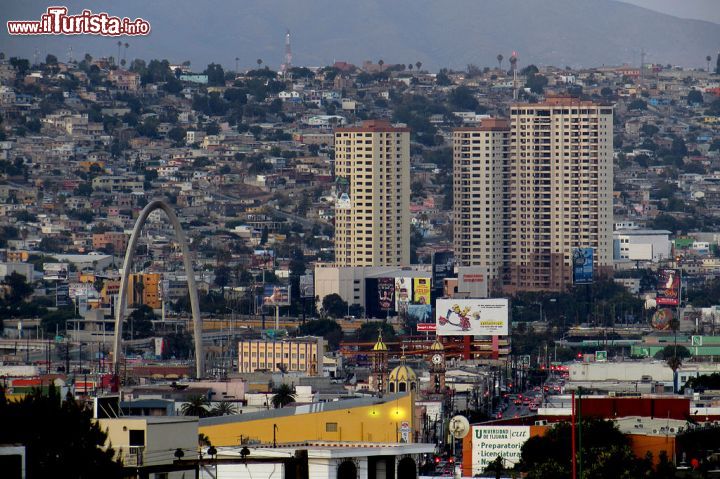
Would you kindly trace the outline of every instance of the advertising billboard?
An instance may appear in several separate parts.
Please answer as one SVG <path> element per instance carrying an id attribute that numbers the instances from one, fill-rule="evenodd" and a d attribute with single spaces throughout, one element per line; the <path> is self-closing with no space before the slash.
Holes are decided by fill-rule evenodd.
<path id="1" fill-rule="evenodd" d="M 303 275 L 299 277 L 299 282 L 300 298 L 315 298 L 314 289 L 314 279 L 313 275 Z"/>
<path id="2" fill-rule="evenodd" d="M 512 467 L 520 462 L 522 445 L 530 438 L 530 426 L 472 426 L 472 476 L 484 473 L 486 467 L 498 457 L 503 457 L 504 467 Z"/>
<path id="3" fill-rule="evenodd" d="M 674 318 L 674 315 L 672 309 L 666 308 L 660 308 L 655 312 L 651 318 L 650 323 L 651 327 L 656 330 L 664 331 L 669 329 Z"/>
<path id="4" fill-rule="evenodd" d="M 386 311 L 392 311 L 395 305 L 395 278 L 379 278 L 377 287 L 378 295 L 378 304 L 381 310 Z"/>
<path id="5" fill-rule="evenodd" d="M 430 305 L 431 297 L 430 288 L 430 278 L 413 278 L 413 285 L 412 304 L 419 305 Z"/>
<path id="6" fill-rule="evenodd" d="M 351 209 L 352 205 L 350 194 L 350 184 L 348 179 L 344 177 L 337 177 L 336 182 L 336 209 Z"/>
<path id="7" fill-rule="evenodd" d="M 444 279 L 450 277 L 454 277 L 454 253 L 449 251 L 442 252 L 437 252 L 432 255 L 432 289 L 439 290 L 443 289 Z"/>
<path id="8" fill-rule="evenodd" d="M 48 280 L 66 280 L 68 277 L 68 263 L 43 263 L 43 273 L 44 271 L 43 279 Z"/>
<path id="9" fill-rule="evenodd" d="M 658 306 L 679 306 L 680 290 L 681 279 L 679 270 L 671 269 L 661 269 L 658 273 L 657 289 L 656 302 Z"/>
<path id="10" fill-rule="evenodd" d="M 290 286 L 286 285 L 275 285 L 269 284 L 264 286 L 264 290 L 262 300 L 262 305 L 273 306 L 286 306 L 290 305 Z"/>
<path id="11" fill-rule="evenodd" d="M 508 335 L 509 327 L 509 301 L 505 298 L 496 298 L 494 299 L 437 299 L 436 304 L 436 327 L 437 335 L 442 336 L 465 335 Z"/>
<path id="12" fill-rule="evenodd" d="M 592 248 L 576 248 L 573 252 L 572 260 L 573 264 L 573 284 L 589 284 L 593 282 L 593 261 L 594 253 Z"/>
<path id="13" fill-rule="evenodd" d="M 395 280 L 395 310 L 400 314 L 407 314 L 408 307 L 412 294 L 412 278 L 398 277 Z"/>

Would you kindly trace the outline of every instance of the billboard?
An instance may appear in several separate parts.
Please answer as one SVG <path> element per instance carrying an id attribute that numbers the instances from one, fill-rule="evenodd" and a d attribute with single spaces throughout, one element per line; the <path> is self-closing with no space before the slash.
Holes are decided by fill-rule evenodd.
<path id="1" fill-rule="evenodd" d="M 286 285 L 276 285 L 269 284 L 265 285 L 261 304 L 269 306 L 285 306 L 290 305 L 290 286 Z"/>
<path id="2" fill-rule="evenodd" d="M 467 335 L 509 335 L 509 303 L 507 298 L 497 298 L 495 299 L 437 299 L 436 304 L 436 330 L 438 336 Z"/>
<path id="3" fill-rule="evenodd" d="M 299 277 L 299 282 L 300 298 L 315 298 L 314 289 L 314 279 L 313 275 L 303 275 Z"/>
<path id="4" fill-rule="evenodd" d="M 68 277 L 68 263 L 43 263 L 43 273 L 44 271 L 43 279 L 48 280 L 66 280 Z"/>
<path id="5" fill-rule="evenodd" d="M 680 271 L 673 269 L 661 269 L 658 273 L 656 303 L 659 307 L 661 305 L 668 306 L 678 306 L 680 297 Z"/>
<path id="6" fill-rule="evenodd" d="M 662 331 L 664 330 L 668 330 L 671 326 L 674 316 L 672 309 L 666 308 L 661 308 L 656 311 L 651 318 L 650 324 L 653 329 Z"/>
<path id="7" fill-rule="evenodd" d="M 443 289 L 444 279 L 450 277 L 454 277 L 454 253 L 450 251 L 446 251 L 442 252 L 437 252 L 432 255 L 432 285 L 433 289 Z"/>
<path id="8" fill-rule="evenodd" d="M 393 310 L 395 303 L 394 297 L 395 295 L 395 282 L 394 278 L 379 278 L 377 287 L 379 308 L 384 311 L 389 311 Z"/>
<path id="9" fill-rule="evenodd" d="M 593 282 L 593 261 L 594 253 L 592 248 L 575 248 L 572 256 L 573 268 L 573 284 L 589 284 Z"/>
<path id="10" fill-rule="evenodd" d="M 435 331 L 435 322 L 433 317 L 432 319 L 432 306 L 429 304 L 409 304 L 407 314 L 409 321 L 417 323 L 417 331 Z"/>
<path id="11" fill-rule="evenodd" d="M 395 280 L 395 310 L 400 314 L 407 314 L 408 308 L 412 294 L 412 278 L 398 277 Z"/>
<path id="12" fill-rule="evenodd" d="M 413 278 L 413 291 L 411 304 L 418 305 L 430 305 L 431 300 L 430 297 L 430 278 Z"/>
<path id="13" fill-rule="evenodd" d="M 499 456 L 503 458 L 504 467 L 512 467 L 520 462 L 522 445 L 530 438 L 530 426 L 472 426 L 472 475 L 482 474 L 487 466 Z"/>
<path id="14" fill-rule="evenodd" d="M 337 177 L 335 186 L 336 190 L 336 209 L 351 209 L 352 205 L 350 194 L 350 187 L 349 180 L 344 177 Z"/>

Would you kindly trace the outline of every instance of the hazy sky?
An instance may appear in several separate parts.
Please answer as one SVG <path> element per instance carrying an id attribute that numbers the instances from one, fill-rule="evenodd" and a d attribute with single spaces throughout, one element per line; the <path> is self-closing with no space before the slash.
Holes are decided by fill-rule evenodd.
<path id="1" fill-rule="evenodd" d="M 697 19 L 715 22 L 720 24 L 720 0 L 618 0 L 623 2 L 634 4 L 646 8 L 683 18 Z"/>

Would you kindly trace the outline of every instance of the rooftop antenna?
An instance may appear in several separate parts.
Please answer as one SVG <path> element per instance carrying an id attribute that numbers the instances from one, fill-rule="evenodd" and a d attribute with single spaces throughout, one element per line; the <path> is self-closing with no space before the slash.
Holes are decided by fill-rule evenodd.
<path id="1" fill-rule="evenodd" d="M 292 66 L 291 36 L 289 28 L 288 30 L 287 28 L 285 38 L 285 55 L 284 62 L 281 67 L 281 71 L 286 78 Z"/>
<path id="2" fill-rule="evenodd" d="M 640 65 L 640 86 L 642 87 L 644 84 L 644 78 L 645 62 L 645 58 L 646 54 L 643 47 L 643 49 L 641 49 L 640 58 L 641 58 Z"/>
<path id="3" fill-rule="evenodd" d="M 516 51 L 513 51 L 511 56 L 509 60 L 510 62 L 513 75 L 513 100 L 518 100 L 517 75 L 517 67 L 518 55 Z"/>

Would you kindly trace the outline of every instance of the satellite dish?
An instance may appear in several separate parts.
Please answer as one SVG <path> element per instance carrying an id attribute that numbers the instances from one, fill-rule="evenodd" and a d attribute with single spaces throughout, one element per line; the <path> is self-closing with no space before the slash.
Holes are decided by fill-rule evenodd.
<path id="1" fill-rule="evenodd" d="M 467 418 L 461 415 L 457 415 L 450 419 L 449 426 L 449 432 L 457 439 L 462 439 L 468 434 L 470 430 L 470 426 L 469 422 Z"/>

